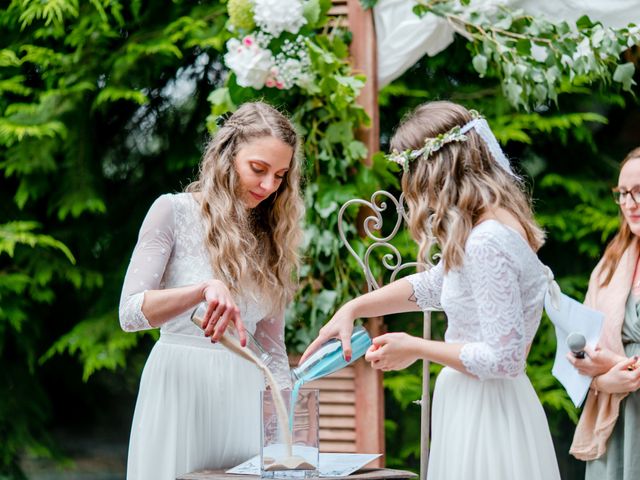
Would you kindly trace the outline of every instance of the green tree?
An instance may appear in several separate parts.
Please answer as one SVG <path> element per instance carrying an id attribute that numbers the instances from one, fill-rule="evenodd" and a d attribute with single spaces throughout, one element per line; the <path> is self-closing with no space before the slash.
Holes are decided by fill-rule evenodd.
<path id="1" fill-rule="evenodd" d="M 47 2 L 13 1 L 0 14 L 3 43 L 0 55 L 0 157 L 2 208 L 0 212 L 0 348 L 3 364 L 0 390 L 0 475 L 20 476 L 19 454 L 27 450 L 39 455 L 59 454 L 47 433 L 53 392 L 42 385 L 66 385 L 63 376 L 51 383 L 45 374 L 57 371 L 41 363 L 55 351 L 67 350 L 82 360 L 85 380 L 97 369 L 116 369 L 125 366 L 126 352 L 138 343 L 138 335 L 126 335 L 118 329 L 117 310 L 119 288 L 140 221 L 152 199 L 162 191 L 178 190 L 198 162 L 208 111 L 207 95 L 222 76 L 219 55 L 225 36 L 226 8 L 218 3 L 154 2 L 142 8 L 142 2 L 52 0 Z M 84 388 L 88 399 L 92 390 L 108 394 L 107 386 L 94 384 Z M 80 411 L 84 398 L 67 398 Z"/>

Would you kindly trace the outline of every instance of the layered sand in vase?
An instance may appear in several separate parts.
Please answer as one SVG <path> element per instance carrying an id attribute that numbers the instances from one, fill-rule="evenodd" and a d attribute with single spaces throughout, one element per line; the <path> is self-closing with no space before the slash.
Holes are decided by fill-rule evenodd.
<path id="1" fill-rule="evenodd" d="M 290 425 L 285 402 L 279 389 L 276 381 L 272 373 L 262 360 L 255 355 L 249 349 L 243 348 L 238 340 L 231 335 L 223 334 L 219 341 L 224 346 L 231 351 L 241 357 L 255 364 L 263 373 L 270 388 L 276 411 L 278 422 L 286 449 L 286 457 L 274 460 L 274 462 L 264 468 L 265 471 L 300 470 L 315 470 L 316 467 L 306 461 L 303 457 L 292 454 L 292 435 L 293 423 L 291 423 L 291 429 L 287 427 Z M 292 395 L 291 401 L 292 416 L 295 406 L 295 400 L 297 396 Z M 201 319 L 192 319 L 202 328 L 202 323 Z M 297 389 L 293 390 L 297 393 Z"/>

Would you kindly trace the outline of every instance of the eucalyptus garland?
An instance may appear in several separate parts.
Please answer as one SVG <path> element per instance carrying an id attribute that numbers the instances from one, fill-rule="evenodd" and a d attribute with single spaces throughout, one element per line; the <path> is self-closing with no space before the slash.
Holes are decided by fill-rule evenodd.
<path id="1" fill-rule="evenodd" d="M 414 12 L 421 17 L 430 13 L 446 19 L 456 28 L 457 32 L 467 38 L 473 54 L 473 67 L 482 77 L 488 75 L 500 78 L 504 95 L 514 107 L 528 109 L 556 100 L 559 93 L 577 86 L 599 82 L 605 85 L 616 84 L 626 91 L 632 91 L 635 63 L 622 61 L 621 53 L 640 43 L 640 28 L 632 23 L 626 28 L 617 29 L 606 27 L 583 16 L 574 24 L 565 21 L 555 22 L 541 16 L 530 15 L 522 10 L 499 6 L 491 10 L 481 9 L 471 4 L 470 0 L 417 0 Z"/>

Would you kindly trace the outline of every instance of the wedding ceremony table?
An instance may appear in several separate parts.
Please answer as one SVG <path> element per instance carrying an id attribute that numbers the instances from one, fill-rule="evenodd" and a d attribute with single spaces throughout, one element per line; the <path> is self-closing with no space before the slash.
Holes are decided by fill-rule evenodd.
<path id="1" fill-rule="evenodd" d="M 418 475 L 409 471 L 381 468 L 363 468 L 345 477 L 318 477 L 324 480 L 337 480 L 341 479 L 348 480 L 387 480 L 391 479 L 396 480 L 417 478 Z M 253 480 L 260 479 L 260 475 L 248 475 L 228 474 L 223 470 L 202 470 L 194 472 L 180 475 L 175 480 Z"/>

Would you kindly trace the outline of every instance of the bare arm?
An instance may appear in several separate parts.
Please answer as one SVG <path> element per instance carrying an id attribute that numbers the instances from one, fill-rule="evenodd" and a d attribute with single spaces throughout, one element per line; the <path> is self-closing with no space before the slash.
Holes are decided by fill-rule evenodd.
<path id="1" fill-rule="evenodd" d="M 392 282 L 392 283 L 377 290 L 368 293 L 354 299 L 345 304 L 343 308 L 348 308 L 352 311 L 354 318 L 367 318 L 383 316 L 396 313 L 415 311 L 421 311 L 417 304 L 415 294 L 412 286 L 405 278 Z"/>
<path id="2" fill-rule="evenodd" d="M 367 293 L 348 302 L 339 309 L 328 323 L 321 328 L 318 336 L 307 348 L 301 357 L 300 364 L 330 338 L 337 338 L 341 340 L 345 359 L 350 362 L 351 356 L 351 345 L 350 340 L 353 329 L 353 323 L 356 318 L 368 318 L 409 311 L 419 311 L 412 285 L 406 279 L 401 279 L 375 291 Z"/>
<path id="3" fill-rule="evenodd" d="M 601 375 L 594 377 L 591 386 L 597 391 L 599 390 L 608 393 L 625 393 L 634 392 L 640 389 L 640 369 L 637 364 L 639 358 L 635 357 L 625 358 L 619 362 L 607 372 Z"/>
<path id="4" fill-rule="evenodd" d="M 404 369 L 419 359 L 426 360 L 451 367 L 463 373 L 469 374 L 460 359 L 461 344 L 430 340 L 412 336 L 401 332 L 393 332 L 374 338 L 373 343 L 364 359 L 371 362 L 373 368 L 379 369 L 384 371 Z"/>

